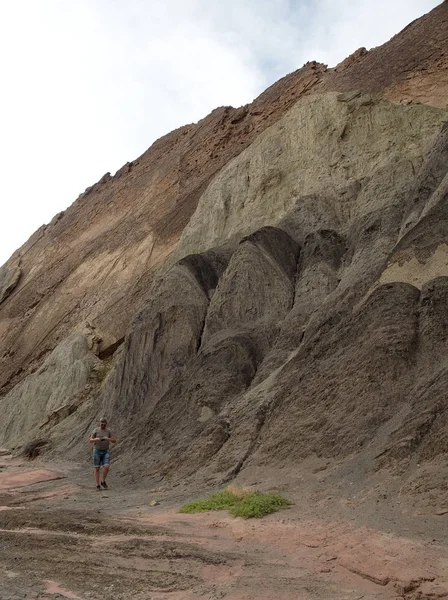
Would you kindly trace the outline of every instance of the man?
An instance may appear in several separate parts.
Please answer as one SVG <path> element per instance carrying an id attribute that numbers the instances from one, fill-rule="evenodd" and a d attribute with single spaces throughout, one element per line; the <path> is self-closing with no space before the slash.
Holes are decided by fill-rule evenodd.
<path id="1" fill-rule="evenodd" d="M 100 421 L 100 427 L 93 431 L 89 441 L 94 444 L 93 455 L 94 473 L 96 484 L 96 488 L 99 492 L 101 490 L 101 486 L 106 489 L 108 488 L 106 481 L 107 476 L 110 466 L 110 459 L 109 446 L 110 442 L 115 443 L 116 439 L 107 427 L 107 420 L 103 416 Z M 102 479 L 100 485 L 100 471 L 102 465 L 103 471 Z"/>

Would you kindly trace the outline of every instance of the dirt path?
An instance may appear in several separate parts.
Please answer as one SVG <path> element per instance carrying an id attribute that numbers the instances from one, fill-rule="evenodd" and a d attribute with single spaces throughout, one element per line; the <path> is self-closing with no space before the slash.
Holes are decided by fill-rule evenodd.
<path id="1" fill-rule="evenodd" d="M 219 600 L 318 600 L 404 599 L 413 600 L 448 598 L 448 546 L 423 535 L 404 536 L 370 527 L 324 510 L 315 518 L 316 508 L 306 511 L 304 502 L 290 487 L 289 497 L 296 503 L 288 509 L 260 520 L 233 519 L 225 512 L 184 515 L 178 513 L 180 499 L 171 492 L 130 489 L 112 476 L 110 491 L 98 493 L 85 477 L 85 469 L 75 465 L 37 465 L 1 457 L 0 472 L 0 600 L 26 598 L 44 599 L 65 598 L 79 599 L 192 600 L 196 599 Z M 161 502 L 152 508 L 149 501 L 155 498 Z"/>

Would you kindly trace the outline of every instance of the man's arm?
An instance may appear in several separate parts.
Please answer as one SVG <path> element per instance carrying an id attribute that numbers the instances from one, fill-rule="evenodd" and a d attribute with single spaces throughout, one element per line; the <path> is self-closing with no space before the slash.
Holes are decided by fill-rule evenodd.
<path id="1" fill-rule="evenodd" d="M 110 437 L 104 438 L 107 440 L 113 443 L 116 443 L 116 438 L 111 434 L 113 433 L 109 432 L 110 433 Z"/>
<path id="2" fill-rule="evenodd" d="M 89 442 L 93 443 L 95 442 L 99 442 L 100 440 L 100 438 L 96 437 L 94 437 L 94 433 L 97 433 L 95 432 L 94 432 L 89 439 Z"/>

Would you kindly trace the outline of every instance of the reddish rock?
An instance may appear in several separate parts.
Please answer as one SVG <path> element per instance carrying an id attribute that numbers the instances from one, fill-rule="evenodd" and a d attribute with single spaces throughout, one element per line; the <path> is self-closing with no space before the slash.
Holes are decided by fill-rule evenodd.
<path id="1" fill-rule="evenodd" d="M 251 104 L 241 108 L 221 107 L 196 124 L 184 126 L 159 139 L 139 158 L 126 164 L 113 176 L 108 173 L 86 191 L 65 211 L 56 216 L 49 225 L 44 225 L 17 251 L 4 268 L 9 273 L 20 259 L 20 280 L 14 270 L 14 286 L 7 284 L 7 295 L 0 307 L 0 393 L 4 394 L 41 363 L 43 359 L 67 333 L 88 319 L 111 344 L 123 337 L 132 317 L 145 299 L 154 269 L 169 258 L 202 193 L 214 175 L 233 157 L 239 154 L 264 130 L 276 121 L 303 95 L 322 91 L 359 89 L 374 92 L 384 91 L 393 100 L 415 100 L 445 107 L 447 96 L 447 56 L 445 52 L 448 6 L 445 2 L 430 13 L 412 24 L 386 44 L 367 53 L 362 48 L 332 71 L 317 62 L 307 63 L 303 68 L 288 75 L 269 88 Z"/>

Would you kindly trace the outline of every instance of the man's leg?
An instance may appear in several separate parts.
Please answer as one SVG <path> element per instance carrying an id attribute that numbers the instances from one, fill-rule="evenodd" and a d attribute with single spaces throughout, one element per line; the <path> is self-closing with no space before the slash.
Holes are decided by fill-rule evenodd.
<path id="1" fill-rule="evenodd" d="M 95 449 L 94 448 L 93 455 L 94 476 L 95 480 L 97 489 L 101 488 L 100 487 L 100 470 L 101 462 L 100 453 Z"/>
<path id="2" fill-rule="evenodd" d="M 104 456 L 103 461 L 103 473 L 102 480 L 103 488 L 104 486 L 107 490 L 106 478 L 110 467 L 110 455 L 108 451 L 107 451 Z"/>

